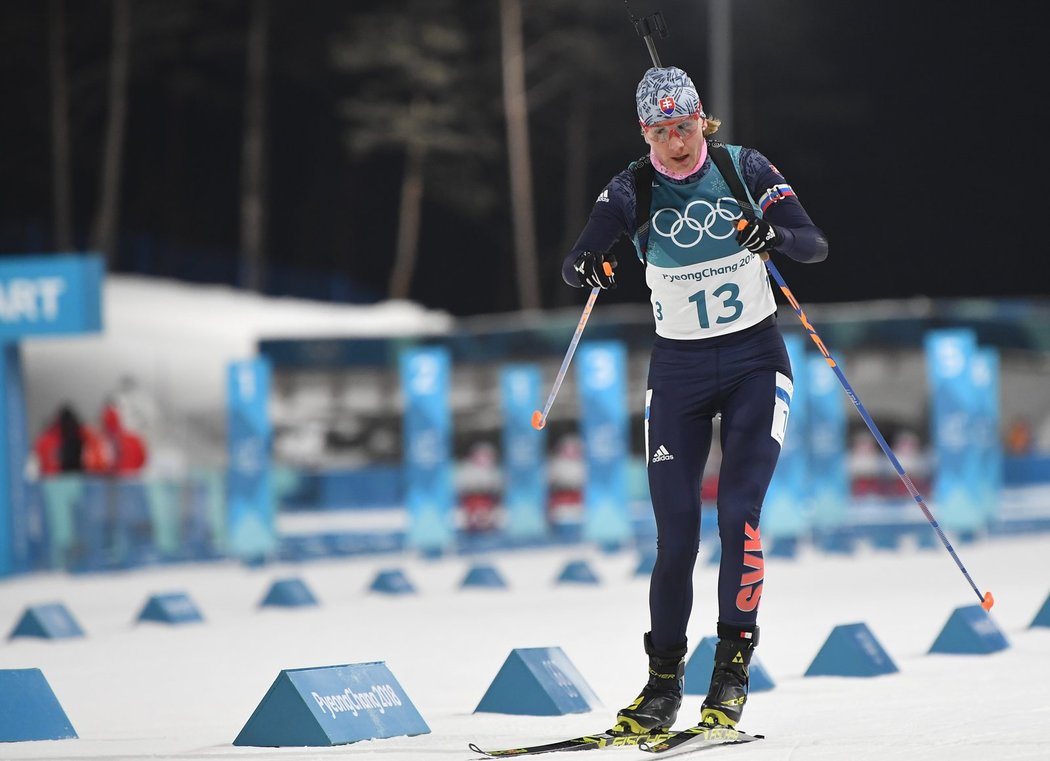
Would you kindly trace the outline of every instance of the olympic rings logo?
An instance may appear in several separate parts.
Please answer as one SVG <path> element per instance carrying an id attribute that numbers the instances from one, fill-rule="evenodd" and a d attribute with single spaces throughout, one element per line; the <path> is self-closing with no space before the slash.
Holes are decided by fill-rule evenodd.
<path id="1" fill-rule="evenodd" d="M 692 201 L 687 205 L 683 214 L 672 208 L 662 208 L 652 217 L 652 229 L 661 236 L 670 238 L 679 248 L 690 248 L 699 244 L 705 234 L 714 240 L 723 240 L 734 234 L 734 221 L 741 218 L 742 214 L 733 198 L 724 197 L 718 199 L 714 204 L 702 199 Z M 684 227 L 696 233 L 696 239 L 691 242 L 684 242 L 678 238 Z M 666 232 L 660 228 L 659 219 L 664 214 L 673 214 L 674 218 Z M 702 220 L 691 216 L 691 210 L 700 204 L 708 210 Z M 720 219 L 728 223 L 723 234 L 715 233 L 714 228 Z M 722 206 L 723 201 L 733 203 L 736 207 L 736 211 Z"/>

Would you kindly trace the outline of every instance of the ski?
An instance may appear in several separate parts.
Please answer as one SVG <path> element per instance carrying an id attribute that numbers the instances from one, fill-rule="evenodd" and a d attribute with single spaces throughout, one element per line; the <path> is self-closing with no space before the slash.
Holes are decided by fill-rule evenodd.
<path id="1" fill-rule="evenodd" d="M 724 745 L 741 744 L 763 739 L 763 735 L 751 735 L 740 731 L 735 728 L 718 725 L 698 725 L 682 731 L 674 733 L 662 740 L 644 740 L 638 743 L 641 750 L 653 753 L 676 755 L 708 749 Z"/>
<path id="2" fill-rule="evenodd" d="M 494 750 L 485 750 L 470 742 L 468 747 L 473 751 L 489 757 L 509 757 L 568 751 L 596 750 L 614 747 L 626 747 L 637 746 L 642 743 L 660 743 L 670 738 L 673 733 L 613 733 L 606 731 L 598 734 L 587 735 L 545 744 Z"/>

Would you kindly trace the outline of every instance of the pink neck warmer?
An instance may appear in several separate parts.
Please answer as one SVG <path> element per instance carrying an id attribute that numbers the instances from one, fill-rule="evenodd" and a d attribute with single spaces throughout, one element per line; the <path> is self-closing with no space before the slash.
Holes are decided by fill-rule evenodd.
<path id="1" fill-rule="evenodd" d="M 650 149 L 650 158 L 655 169 L 667 177 L 677 180 L 683 180 L 696 173 L 703 164 L 706 159 L 708 150 L 706 140 L 704 140 L 701 147 L 697 162 L 693 168 L 685 173 L 679 173 L 664 166 L 658 159 L 652 147 Z"/>

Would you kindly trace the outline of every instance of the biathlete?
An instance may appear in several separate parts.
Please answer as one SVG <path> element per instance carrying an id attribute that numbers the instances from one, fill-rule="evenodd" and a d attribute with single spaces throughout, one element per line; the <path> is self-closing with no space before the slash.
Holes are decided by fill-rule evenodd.
<path id="1" fill-rule="evenodd" d="M 701 708 L 700 723 L 735 726 L 747 700 L 749 665 L 760 635 L 757 619 L 765 572 L 759 524 L 762 504 L 783 443 L 793 390 L 792 370 L 776 320 L 776 306 L 763 260 L 773 253 L 802 262 L 819 262 L 827 257 L 828 243 L 780 171 L 756 149 L 708 142 L 721 123 L 706 114 L 693 82 L 681 68 L 649 68 L 636 89 L 637 116 L 650 153 L 615 176 L 598 196 L 587 223 L 563 266 L 564 281 L 575 287 L 614 288 L 617 262 L 609 250 L 624 233 L 632 239 L 650 288 L 655 330 L 645 401 L 645 454 L 657 532 L 657 557 L 650 584 L 650 630 L 642 638 L 649 661 L 649 678 L 637 698 L 618 713 L 614 731 L 638 733 L 666 730 L 675 722 L 683 696 L 687 625 L 693 602 L 692 574 L 700 542 L 700 486 L 712 441 L 714 417 L 720 416 L 721 461 L 716 509 L 722 550 L 718 579 L 717 643 L 711 685 Z M 715 150 L 726 150 L 756 210 L 746 218 L 710 154 Z"/>

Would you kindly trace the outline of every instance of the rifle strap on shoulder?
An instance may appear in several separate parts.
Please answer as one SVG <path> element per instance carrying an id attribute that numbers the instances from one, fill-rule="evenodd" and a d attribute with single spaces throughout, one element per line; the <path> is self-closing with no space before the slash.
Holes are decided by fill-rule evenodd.
<path id="1" fill-rule="evenodd" d="M 652 183 L 655 178 L 655 169 L 652 164 L 650 157 L 647 155 L 632 164 L 631 169 L 635 183 L 635 225 L 636 235 L 640 243 L 645 238 L 645 247 L 648 248 L 648 235 L 650 223 L 650 210 L 652 195 Z M 645 252 L 643 249 L 643 262 Z"/>
<path id="2" fill-rule="evenodd" d="M 708 152 L 713 162 L 725 180 L 738 203 L 745 218 L 751 220 L 755 218 L 754 208 L 745 189 L 727 148 L 724 144 L 718 141 L 708 141 Z"/>

